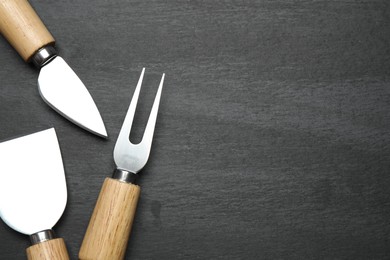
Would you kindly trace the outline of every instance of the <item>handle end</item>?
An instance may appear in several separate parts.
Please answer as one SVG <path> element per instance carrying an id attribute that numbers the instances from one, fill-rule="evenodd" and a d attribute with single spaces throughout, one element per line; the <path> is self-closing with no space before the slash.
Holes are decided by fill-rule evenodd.
<path id="1" fill-rule="evenodd" d="M 17 51 L 26 62 L 29 62 L 32 56 L 41 48 L 50 44 L 54 44 L 55 40 L 27 0 L 0 0 L 0 31 L 8 41 Z"/>

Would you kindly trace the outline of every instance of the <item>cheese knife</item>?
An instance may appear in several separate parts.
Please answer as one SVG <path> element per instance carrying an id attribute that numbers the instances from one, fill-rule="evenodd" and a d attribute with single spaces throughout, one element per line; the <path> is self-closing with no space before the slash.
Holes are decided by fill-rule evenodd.
<path id="1" fill-rule="evenodd" d="M 68 260 L 69 256 L 63 238 L 56 238 L 51 228 L 58 222 L 64 211 L 67 199 L 67 191 L 64 170 L 59 146 L 56 134 L 53 128 L 0 143 L 0 218 L 10 227 L 19 232 L 30 236 L 32 246 L 28 247 L 26 251 L 28 260 Z"/>
<path id="2" fill-rule="evenodd" d="M 54 46 L 55 40 L 36 13 L 27 0 L 0 0 L 0 32 L 16 50 L 26 62 L 32 62 L 40 71 L 38 79 L 38 86 L 40 95 L 47 104 L 66 118 L 77 125 L 101 137 L 107 137 L 107 133 L 101 116 L 90 94 L 82 82 L 75 73 L 64 60 L 58 55 Z"/>

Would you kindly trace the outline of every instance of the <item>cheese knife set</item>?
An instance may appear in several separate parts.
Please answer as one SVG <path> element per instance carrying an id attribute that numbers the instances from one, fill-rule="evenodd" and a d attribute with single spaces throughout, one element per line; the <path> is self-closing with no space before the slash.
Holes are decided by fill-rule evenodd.
<path id="1" fill-rule="evenodd" d="M 67 204 L 67 186 L 60 148 L 55 129 L 49 129 L 33 133 L 20 137 L 0 142 L 0 214 L 0 218 L 10 227 L 16 231 L 29 236 L 32 245 L 26 249 L 27 258 L 31 260 L 58 259 L 69 259 L 64 238 L 57 237 L 52 229 L 62 216 Z M 84 237 L 79 253 L 79 259 L 103 259 L 112 260 L 124 258 L 141 188 L 135 184 L 136 178 L 148 160 L 152 143 L 165 74 L 162 76 L 141 142 L 133 145 L 129 139 L 130 133 L 145 70 L 143 68 L 114 148 L 113 156 L 116 167 L 112 177 L 107 177 L 104 181 Z M 55 41 L 27 0 L 0 0 L 0 32 L 9 42 L 26 62 L 32 62 L 40 71 L 38 78 L 38 87 L 40 95 L 47 104 L 70 121 L 88 131 L 101 137 L 107 137 L 106 129 L 97 107 L 86 87 L 65 61 L 58 55 L 54 45 Z"/>

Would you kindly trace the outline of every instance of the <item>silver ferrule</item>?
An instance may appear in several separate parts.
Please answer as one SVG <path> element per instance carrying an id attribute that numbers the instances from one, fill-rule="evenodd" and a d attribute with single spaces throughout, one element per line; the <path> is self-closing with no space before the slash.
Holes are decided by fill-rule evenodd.
<path id="1" fill-rule="evenodd" d="M 39 68 L 43 67 L 45 65 L 57 56 L 57 52 L 53 45 L 47 45 L 38 50 L 32 57 L 31 60 L 34 65 Z"/>
<path id="2" fill-rule="evenodd" d="M 30 240 L 32 245 L 38 244 L 55 238 L 55 234 L 54 234 L 53 230 L 49 229 L 48 230 L 44 230 L 30 235 Z"/>
<path id="3" fill-rule="evenodd" d="M 134 184 L 136 180 L 137 175 L 136 174 L 125 170 L 120 169 L 116 168 L 112 176 L 112 178 L 122 182 L 128 183 L 132 183 Z"/>

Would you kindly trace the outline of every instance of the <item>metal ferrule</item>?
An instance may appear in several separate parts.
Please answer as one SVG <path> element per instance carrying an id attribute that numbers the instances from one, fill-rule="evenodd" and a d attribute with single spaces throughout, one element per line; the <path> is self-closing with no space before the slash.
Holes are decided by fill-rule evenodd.
<path id="1" fill-rule="evenodd" d="M 120 169 L 116 168 L 112 176 L 112 178 L 122 182 L 129 183 L 130 183 L 134 184 L 136 180 L 137 175 L 136 174 L 125 170 Z"/>
<path id="2" fill-rule="evenodd" d="M 55 234 L 54 234 L 53 230 L 49 229 L 48 230 L 44 230 L 30 235 L 30 240 L 32 245 L 35 245 L 55 238 Z"/>
<path id="3" fill-rule="evenodd" d="M 53 45 L 47 45 L 38 50 L 32 57 L 31 60 L 34 65 L 39 68 L 43 67 L 45 65 L 57 56 L 57 52 Z"/>

